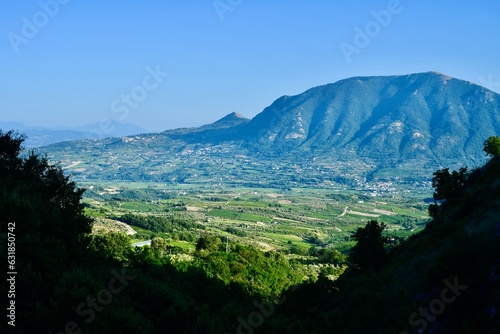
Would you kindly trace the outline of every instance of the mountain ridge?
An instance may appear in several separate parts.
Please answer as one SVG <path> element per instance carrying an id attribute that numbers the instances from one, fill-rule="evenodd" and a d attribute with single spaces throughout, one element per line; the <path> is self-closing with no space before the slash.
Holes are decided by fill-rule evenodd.
<path id="1" fill-rule="evenodd" d="M 224 170 L 224 163 L 240 155 L 255 159 L 257 164 L 268 165 L 280 161 L 286 166 L 295 163 L 306 164 L 310 170 L 321 167 L 325 176 L 313 175 L 309 179 L 331 180 L 337 178 L 330 169 L 342 165 L 335 173 L 341 173 L 343 179 L 358 178 L 356 184 L 368 181 L 405 179 L 415 183 L 420 177 L 427 180 L 434 170 L 443 166 L 457 168 L 466 165 L 472 167 L 484 164 L 486 158 L 482 152 L 483 142 L 490 136 L 500 134 L 500 95 L 483 87 L 436 72 L 426 72 L 406 75 L 354 77 L 309 89 L 298 95 L 281 97 L 250 120 L 234 112 L 213 123 L 201 127 L 170 130 L 155 134 L 138 135 L 127 138 L 77 144 L 89 150 L 96 145 L 112 154 L 115 149 L 128 150 L 130 154 L 160 153 L 167 156 L 158 159 L 158 165 L 165 163 L 183 151 L 181 162 L 193 167 L 192 175 L 199 175 L 206 165 L 199 159 L 219 160 L 219 171 Z M 149 175 L 162 175 L 161 167 L 149 172 L 150 164 L 138 165 L 133 168 L 139 168 Z M 71 151 L 71 143 L 46 148 L 51 152 Z M 289 183 L 290 175 L 283 173 L 283 183 Z M 281 172 L 275 172 L 277 180 Z"/>
<path id="2" fill-rule="evenodd" d="M 94 123 L 73 127 L 62 126 L 52 127 L 45 127 L 31 126 L 16 122 L 0 122 L 0 128 L 5 129 L 10 129 L 27 134 L 27 138 L 25 143 L 26 147 L 32 148 L 44 146 L 60 142 L 69 141 L 89 139 L 100 139 L 108 137 L 126 136 L 138 134 L 147 132 L 146 130 L 134 124 L 128 123 L 122 123 L 112 120 L 110 120 L 105 123 Z"/>
<path id="3" fill-rule="evenodd" d="M 362 145 L 369 141 L 371 151 L 377 139 L 372 135 L 385 125 L 396 127 L 388 134 L 397 134 L 399 125 L 394 123 L 400 116 L 407 117 L 412 122 L 422 123 L 420 117 L 409 108 L 414 108 L 428 118 L 428 124 L 421 124 L 413 129 L 418 130 L 430 125 L 439 125 L 442 129 L 435 129 L 434 133 L 427 133 L 428 137 L 433 137 L 436 143 L 440 140 L 438 130 L 446 131 L 437 121 L 446 122 L 446 119 L 438 119 L 440 111 L 446 111 L 444 104 L 454 102 L 451 109 L 461 106 L 466 102 L 472 103 L 475 101 L 465 101 L 465 96 L 455 97 L 450 87 L 462 94 L 484 94 L 486 98 L 494 99 L 496 106 L 491 110 L 495 117 L 495 124 L 490 121 L 490 126 L 498 134 L 500 121 L 498 110 L 500 95 L 476 85 L 433 72 L 401 76 L 379 77 L 356 77 L 339 81 L 335 83 L 312 88 L 299 95 L 281 97 L 253 119 L 249 124 L 253 132 L 260 131 L 259 145 L 271 146 L 283 146 L 291 148 L 304 147 L 314 148 L 323 145 L 325 141 L 330 146 L 345 147 L 348 143 L 358 140 Z M 457 121 L 459 116 L 450 112 L 453 121 Z M 388 124 L 382 124 L 385 119 L 393 120 Z M 473 149 L 468 149 L 469 153 L 478 151 Z M 480 145 L 484 138 L 475 142 Z M 476 111 L 480 106 L 472 106 Z M 279 126 L 271 125 L 278 121 Z M 485 113 L 489 110 L 478 110 Z M 490 132 L 484 136 L 495 134 Z M 268 125 L 263 129 L 263 124 Z"/>
<path id="4" fill-rule="evenodd" d="M 217 143 L 224 140 L 241 141 L 255 149 L 271 152 L 275 150 L 284 151 L 312 152 L 323 154 L 332 148 L 343 153 L 355 151 L 356 155 L 370 159 L 389 159 L 394 162 L 410 159 L 428 159 L 445 162 L 459 159 L 479 164 L 485 161 L 475 157 L 468 159 L 469 155 L 476 156 L 482 143 L 488 136 L 500 133 L 500 95 L 486 88 L 436 72 L 424 72 L 415 74 L 387 76 L 358 76 L 311 88 L 300 94 L 292 96 L 283 95 L 250 120 L 226 127 L 224 132 L 203 132 L 212 129 L 210 125 L 199 127 L 183 133 L 187 142 L 205 141 Z M 485 106 L 492 101 L 493 109 Z M 192 132 L 199 133 L 198 137 L 192 136 Z"/>

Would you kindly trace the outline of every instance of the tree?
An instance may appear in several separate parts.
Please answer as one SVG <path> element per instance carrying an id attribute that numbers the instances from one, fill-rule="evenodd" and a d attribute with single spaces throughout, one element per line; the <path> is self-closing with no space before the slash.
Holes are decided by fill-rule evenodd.
<path id="1" fill-rule="evenodd" d="M 25 136 L 19 134 L 15 134 L 12 130 L 4 134 L 0 129 L 0 164 L 2 172 L 6 169 L 11 169 L 16 167 L 20 164 L 21 160 L 19 156 L 23 149 L 22 144 L 25 139 Z"/>
<path id="2" fill-rule="evenodd" d="M 433 173 L 432 185 L 435 190 L 433 195 L 434 203 L 429 206 L 428 210 L 431 217 L 437 217 L 440 211 L 440 207 L 438 202 L 447 203 L 452 203 L 458 201 L 463 195 L 465 191 L 466 185 L 469 175 L 468 169 L 465 167 L 457 171 L 449 172 L 449 168 L 438 170 Z"/>
<path id="3" fill-rule="evenodd" d="M 217 251 L 221 250 L 222 245 L 222 241 L 219 237 L 207 235 L 208 236 L 203 236 L 199 238 L 196 244 L 196 251 L 205 250 L 212 252 L 213 251 Z"/>
<path id="4" fill-rule="evenodd" d="M 435 201 L 449 201 L 458 198 L 463 194 L 468 175 L 467 167 L 462 168 L 458 171 L 449 172 L 449 168 L 447 168 L 434 172 L 434 176 L 432 180 L 432 185 L 435 189 L 433 196 Z"/>
<path id="5" fill-rule="evenodd" d="M 373 270 L 379 270 L 385 260 L 386 256 L 385 244 L 386 240 L 382 235 L 382 233 L 387 226 L 383 223 L 379 224 L 376 220 L 372 220 L 362 228 L 358 228 L 352 237 L 357 243 L 352 249 L 349 259 L 350 263 L 359 269 L 364 270 L 370 269 Z"/>
<path id="6" fill-rule="evenodd" d="M 39 243 L 58 242 L 60 248 L 67 248 L 59 252 L 57 258 L 62 259 L 61 254 L 65 254 L 70 258 L 80 245 L 84 245 L 88 240 L 85 236 L 91 231 L 93 220 L 85 215 L 81 200 L 84 190 L 77 188 L 75 183 L 70 181 L 59 166 L 49 163 L 48 159 L 33 152 L 29 152 L 27 156 L 22 157 L 24 136 L 17 135 L 12 132 L 3 133 L 0 129 L 0 225 L 5 225 L 9 222 L 15 222 L 17 231 L 21 238 L 25 238 L 31 242 L 40 241 Z"/>
<path id="7" fill-rule="evenodd" d="M 484 146 L 483 151 L 489 156 L 493 156 L 491 157 L 496 158 L 500 157 L 500 137 L 496 136 L 491 136 L 484 142 Z"/>
<path id="8" fill-rule="evenodd" d="M 84 208 L 81 201 L 84 190 L 80 189 L 65 175 L 61 167 L 50 163 L 47 158 L 32 152 L 24 153 L 23 144 L 25 136 L 13 133 L 0 131 L 0 228 L 3 234 L 9 231 L 16 239 L 15 269 L 18 273 L 16 286 L 24 287 L 15 293 L 22 302 L 16 303 L 16 310 L 20 316 L 16 325 L 20 332 L 40 332 L 39 324 L 51 324 L 57 316 L 52 311 L 49 300 L 54 294 L 54 288 L 60 280 L 62 274 L 82 262 L 85 257 L 93 220 L 84 214 Z M 0 237 L 0 243 L 5 250 L 6 239 Z M 37 304 L 37 312 L 32 312 Z"/>
<path id="9" fill-rule="evenodd" d="M 107 234 L 101 235 L 93 235 L 90 242 L 89 247 L 90 250 L 100 254 L 104 257 L 110 259 L 114 259 L 118 261 L 125 261 L 127 257 L 127 254 L 131 247 L 129 238 L 126 234 L 117 232 L 108 232 Z"/>
<path id="10" fill-rule="evenodd" d="M 320 249 L 318 252 L 318 259 L 320 262 L 333 264 L 338 265 L 345 264 L 346 262 L 346 256 L 337 250 L 333 249 Z"/>
<path id="11" fill-rule="evenodd" d="M 154 237 L 151 241 L 151 248 L 158 251 L 163 252 L 167 250 L 168 246 L 167 242 L 164 238 L 158 237 Z"/>

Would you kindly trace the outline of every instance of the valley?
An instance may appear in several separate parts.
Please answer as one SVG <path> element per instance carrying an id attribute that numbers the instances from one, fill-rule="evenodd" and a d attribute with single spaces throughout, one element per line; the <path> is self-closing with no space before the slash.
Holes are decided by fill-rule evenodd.
<path id="1" fill-rule="evenodd" d="M 430 181 L 435 170 L 446 167 L 456 169 L 467 166 L 471 168 L 481 166 L 487 161 L 482 151 L 482 144 L 488 137 L 500 133 L 500 95 L 485 88 L 435 72 L 428 72 L 408 75 L 377 77 L 355 77 L 310 89 L 299 95 L 281 97 L 250 120 L 234 112 L 213 123 L 195 128 L 184 128 L 117 138 L 91 139 L 58 143 L 42 147 L 37 151 L 58 162 L 79 182 L 142 182 L 163 183 L 173 186 L 269 188 L 281 189 L 308 188 L 355 190 L 378 192 L 430 192 Z"/>
<path id="2" fill-rule="evenodd" d="M 500 334 L 500 37 L 500 1 L 291 1 L 90 1 L 44 0 L 36 1 L 3 1 L 1 26 L 3 34 L 0 124 L 0 243 L 4 264 L 4 312 L 0 334 L 231 334 L 445 334 Z"/>
<path id="3" fill-rule="evenodd" d="M 19 304 L 19 314 L 30 314 L 32 305 L 40 307 L 35 319 L 22 325 L 31 333 L 44 323 L 49 332 L 65 326 L 86 298 L 107 292 L 101 285 L 119 270 L 132 280 L 126 290 L 94 322 L 74 321 L 89 333 L 175 332 L 190 333 L 241 332 L 244 324 L 250 333 L 254 315 L 270 317 L 256 325 L 262 333 L 301 332 L 379 333 L 396 332 L 414 325 L 411 318 L 416 308 L 434 303 L 440 282 L 462 282 L 470 286 L 446 317 L 435 323 L 450 332 L 483 332 L 496 326 L 489 310 L 498 309 L 498 282 L 492 279 L 498 264 L 498 225 L 500 137 L 499 96 L 483 88 L 433 72 L 406 76 L 353 78 L 312 89 L 295 97 L 283 96 L 250 121 L 235 112 L 213 123 L 200 127 L 121 137 L 60 142 L 23 153 L 24 136 L 0 132 L 3 151 L 1 158 L 3 224 L 14 221 L 18 223 L 20 285 L 34 287 L 27 303 Z M 380 324 L 360 323 L 358 319 L 377 319 Z M 364 98 L 353 98 L 354 92 Z"/>
<path id="4" fill-rule="evenodd" d="M 427 205 L 422 197 L 418 198 L 388 193 L 379 196 L 363 195 L 356 191 L 324 189 L 294 188 L 286 190 L 263 188 L 245 188 L 205 189 L 189 186 L 169 187 L 163 184 L 104 184 L 89 186 L 84 199 L 87 213 L 97 219 L 96 229 L 101 233 L 112 230 L 121 231 L 122 227 L 110 224 L 105 229 L 99 221 L 106 220 L 128 222 L 123 217 L 128 214 L 146 217 L 163 217 L 167 219 L 176 219 L 193 223 L 192 228 L 188 228 L 178 225 L 171 231 L 149 231 L 136 225 L 131 227 L 138 233 L 131 236 L 131 243 L 161 237 L 188 251 L 194 249 L 194 245 L 199 237 L 206 234 L 217 235 L 232 243 L 242 243 L 254 246 L 264 251 L 275 250 L 290 254 L 307 255 L 311 247 L 336 249 L 347 253 L 353 243 L 351 236 L 357 228 L 365 225 L 368 220 L 375 219 L 382 221 L 388 225 L 387 232 L 388 237 L 402 239 L 421 230 L 428 220 Z"/>
<path id="5" fill-rule="evenodd" d="M 194 128 L 183 128 L 129 136 L 61 142 L 39 148 L 37 152 L 56 162 L 85 192 L 85 212 L 97 220 L 93 232 L 103 236 L 108 231 L 127 233 L 128 244 L 158 239 L 170 252 L 191 256 L 200 240 L 208 235 L 226 242 L 226 248 L 241 244 L 266 252 L 275 251 L 292 258 L 299 256 L 307 263 L 319 260 L 318 250 L 338 251 L 348 256 L 355 243 L 352 236 L 371 219 L 386 224 L 384 236 L 393 247 L 425 228 L 429 220 L 428 206 L 433 200 L 432 176 L 435 171 L 445 167 L 456 169 L 467 166 L 472 169 L 488 161 L 482 150 L 483 141 L 489 136 L 500 132 L 500 96 L 485 88 L 435 72 L 426 72 L 407 75 L 376 77 L 355 77 L 313 88 L 294 96 L 282 96 L 250 120 L 234 112 L 210 124 Z"/>
<path id="6" fill-rule="evenodd" d="M 251 120 L 234 112 L 210 124 L 195 128 L 185 128 L 113 138 L 91 139 L 57 143 L 39 148 L 38 152 L 57 163 L 85 192 L 86 212 L 97 219 L 95 231 L 117 230 L 128 233 L 131 243 L 161 237 L 180 252 L 191 253 L 200 237 L 207 235 L 217 236 L 229 243 L 250 245 L 265 251 L 275 250 L 290 255 L 309 256 L 311 248 L 334 249 L 348 254 L 353 245 L 352 234 L 371 219 L 387 223 L 386 236 L 396 243 L 421 230 L 429 220 L 427 208 L 432 199 L 432 173 L 445 166 L 455 169 L 466 166 L 474 168 L 486 162 L 481 146 L 486 137 L 499 132 L 499 95 L 482 87 L 435 72 L 379 77 L 356 77 L 313 88 L 295 96 L 281 96 Z M 130 224 L 136 233 L 123 229 L 123 223 Z"/>

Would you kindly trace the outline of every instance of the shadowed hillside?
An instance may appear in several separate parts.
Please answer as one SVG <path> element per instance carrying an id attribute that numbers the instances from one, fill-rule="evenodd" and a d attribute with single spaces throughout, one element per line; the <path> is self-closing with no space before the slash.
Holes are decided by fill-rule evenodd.
<path id="1" fill-rule="evenodd" d="M 344 333 L 498 333 L 500 326 L 500 157 L 495 157 L 484 166 L 464 175 L 462 184 L 457 186 L 453 177 L 436 185 L 436 193 L 448 187 L 454 187 L 455 192 L 440 200 L 433 220 L 427 225 L 426 229 L 395 248 L 388 245 L 390 251 L 383 267 L 375 271 L 350 269 L 335 282 L 324 280 L 303 287 L 290 295 L 287 302 L 279 309 L 279 315 L 267 324 L 263 332 Z"/>

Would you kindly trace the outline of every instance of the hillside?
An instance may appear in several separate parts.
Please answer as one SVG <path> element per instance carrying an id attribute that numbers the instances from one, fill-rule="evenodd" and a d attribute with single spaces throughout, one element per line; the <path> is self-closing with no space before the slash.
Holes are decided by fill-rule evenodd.
<path id="1" fill-rule="evenodd" d="M 127 213 L 119 218 L 152 235 L 151 246 L 131 247 L 131 239 L 122 233 L 90 234 L 94 220 L 85 213 L 85 205 L 81 202 L 83 193 L 61 170 L 43 157 L 22 154 L 22 138 L 0 132 L 0 175 L 3 181 L 0 188 L 0 225 L 10 233 L 0 239 L 1 246 L 16 254 L 14 262 L 9 259 L 10 270 L 17 270 L 2 284 L 16 310 L 9 309 L 9 322 L 19 333 L 58 332 L 71 330 L 89 333 L 161 333 L 167 331 L 178 333 L 401 333 L 481 333 L 494 334 L 500 330 L 499 222 L 500 208 L 500 137 L 492 138 L 485 150 L 496 157 L 479 169 L 454 173 L 446 169 L 434 173 L 435 201 L 430 211 L 434 218 L 421 232 L 406 239 L 397 238 L 380 223 L 372 220 L 364 228 L 359 227 L 352 235 L 356 242 L 347 257 L 335 248 L 319 246 L 317 232 L 327 226 L 308 224 L 315 247 L 310 247 L 307 255 L 288 254 L 279 250 L 263 251 L 218 233 L 210 233 L 208 226 L 177 216 L 160 216 L 159 210 L 182 209 L 178 205 L 164 206 L 147 214 Z M 195 246 L 187 249 L 173 236 L 187 232 L 195 236 Z M 214 208 L 212 215 L 223 215 L 230 211 Z M 312 212 L 321 213 L 320 206 L 308 206 Z M 222 200 L 206 197 L 198 202 Z M 1 332 L 7 332 L 8 325 L 4 321 Z M 238 232 L 234 225 L 226 233 Z M 371 261 L 359 261 L 361 254 Z M 290 212 L 283 201 L 283 212 Z M 298 226 L 295 222 L 289 230 L 296 230 Z M 286 245 L 297 244 L 298 239 Z M 123 208 L 133 212 L 133 207 Z"/>
<path id="2" fill-rule="evenodd" d="M 447 200 L 447 205 L 442 204 L 439 215 L 432 220 L 423 231 L 392 250 L 384 267 L 378 271 L 361 272 L 350 270 L 334 283 L 324 281 L 302 287 L 290 295 L 287 303 L 280 309 L 278 319 L 265 328 L 264 332 L 294 332 L 320 333 L 324 332 L 349 333 L 498 333 L 500 322 L 498 311 L 500 307 L 500 277 L 499 273 L 500 231 L 498 220 L 500 213 L 500 160 L 496 158 L 469 174 L 461 197 Z M 301 305 L 311 305 L 304 310 Z"/>
<path id="3" fill-rule="evenodd" d="M 441 167 L 480 166 L 486 161 L 481 151 L 483 141 L 489 136 L 500 134 L 500 95 L 480 86 L 433 72 L 399 76 L 373 77 L 357 77 L 314 88 L 296 96 L 283 96 L 251 120 L 233 113 L 212 124 L 197 128 L 171 130 L 160 133 L 102 140 L 79 141 L 52 145 L 43 148 L 50 156 L 70 167 L 78 160 L 82 163 L 72 169 L 78 180 L 143 181 L 194 183 L 206 183 L 216 179 L 227 185 L 248 186 L 260 185 L 275 187 L 315 186 L 323 187 L 346 184 L 351 187 L 373 185 L 383 182 L 412 185 L 428 180 L 433 171 Z M 274 174 L 267 180 L 269 170 Z M 259 173 L 259 178 L 252 173 L 247 170 Z"/>
<path id="4" fill-rule="evenodd" d="M 258 145 L 270 150 L 300 150 L 326 154 L 330 150 L 350 152 L 363 159 L 384 160 L 388 159 L 392 162 L 400 162 L 415 159 L 433 160 L 439 163 L 447 161 L 477 163 L 485 160 L 477 158 L 483 142 L 488 136 L 500 132 L 500 95 L 474 84 L 433 72 L 401 76 L 352 78 L 311 89 L 297 96 L 285 96 L 277 100 L 248 124 L 248 132 L 257 133 Z"/>

